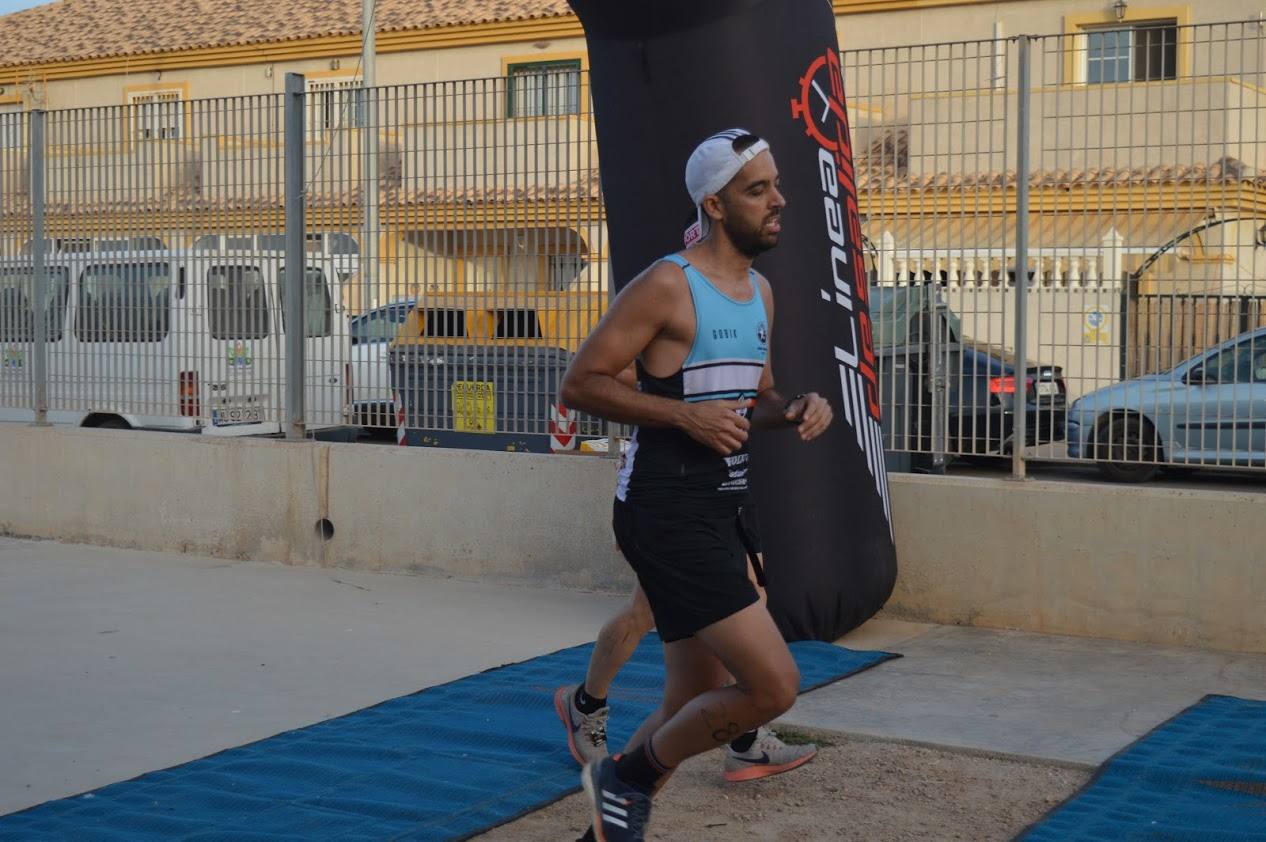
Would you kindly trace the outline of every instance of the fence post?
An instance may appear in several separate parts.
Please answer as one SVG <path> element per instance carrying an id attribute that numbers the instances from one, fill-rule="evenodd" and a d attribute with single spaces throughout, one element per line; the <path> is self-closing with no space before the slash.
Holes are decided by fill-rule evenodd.
<path id="1" fill-rule="evenodd" d="M 1124 271 L 1123 253 L 1124 239 L 1115 227 L 1109 229 L 1101 240 L 1100 255 L 1103 268 L 1102 279 L 1104 283 L 1116 283 L 1120 285 L 1119 306 L 1117 329 L 1119 335 L 1118 346 L 1119 380 L 1129 379 L 1129 338 L 1131 326 L 1131 306 L 1136 290 L 1133 275 Z"/>
<path id="2" fill-rule="evenodd" d="M 32 357 L 33 398 L 36 426 L 47 426 L 48 398 L 47 340 L 49 287 L 46 262 L 47 246 L 45 235 L 46 193 L 46 111 L 35 110 L 29 113 L 28 141 L 29 182 L 33 221 L 32 255 L 33 259 L 32 284 L 32 310 L 34 325 Z"/>
<path id="3" fill-rule="evenodd" d="M 939 280 L 926 281 L 925 289 L 929 292 L 930 318 L 928 341 L 931 381 L 931 473 L 942 476 L 946 471 L 946 454 L 949 425 L 947 368 L 948 352 L 947 307 L 941 294 Z"/>
<path id="4" fill-rule="evenodd" d="M 1130 333 L 1132 326 L 1132 305 L 1134 300 L 1134 280 L 1132 276 L 1127 274 L 1122 277 L 1119 301 L 1119 365 L 1118 379 L 1123 381 L 1131 378 L 1130 355 Z"/>
<path id="5" fill-rule="evenodd" d="M 282 281 L 284 286 L 286 418 L 286 439 L 305 439 L 305 349 L 304 302 L 306 265 L 305 242 L 305 80 L 302 74 L 288 73 L 285 78 L 284 111 L 285 275 Z"/>
<path id="6" fill-rule="evenodd" d="M 376 89 L 376 1 L 362 0 L 362 80 L 361 93 L 362 184 L 363 232 L 359 267 L 361 283 L 359 312 L 367 312 L 378 304 L 379 282 L 378 272 L 379 238 L 378 111 L 378 93 Z"/>
<path id="7" fill-rule="evenodd" d="M 1021 35 L 1017 37 L 1018 56 L 1018 84 L 1016 182 L 1016 254 L 1015 277 L 1016 304 L 1015 311 L 1015 390 L 1013 400 L 1012 475 L 1014 479 L 1024 479 L 1026 474 L 1024 450 L 1027 439 L 1027 305 L 1028 279 L 1029 193 L 1030 162 L 1029 158 L 1031 94 L 1030 35 Z"/>

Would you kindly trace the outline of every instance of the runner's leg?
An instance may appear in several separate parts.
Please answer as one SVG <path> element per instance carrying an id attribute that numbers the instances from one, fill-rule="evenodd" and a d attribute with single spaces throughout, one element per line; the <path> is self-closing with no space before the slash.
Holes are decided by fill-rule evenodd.
<path id="1" fill-rule="evenodd" d="M 649 604 L 640 584 L 635 586 L 630 602 L 606 623 L 600 631 L 591 656 L 583 687 L 586 694 L 597 699 L 605 699 L 615 676 L 632 655 L 640 641 L 653 628 L 654 623 Z"/>
<path id="2" fill-rule="evenodd" d="M 791 707 L 799 688 L 799 673 L 787 647 L 766 609 L 757 602 L 734 614 L 699 631 L 695 637 L 738 681 L 734 685 L 712 689 L 693 697 L 672 714 L 664 716 L 665 722 L 647 741 L 660 764 L 671 768 L 688 758 L 729 742 L 745 732 L 773 720 Z M 683 687 L 692 687 L 687 676 L 671 673 L 669 679 L 681 682 Z M 709 683 L 717 676 L 708 675 Z"/>

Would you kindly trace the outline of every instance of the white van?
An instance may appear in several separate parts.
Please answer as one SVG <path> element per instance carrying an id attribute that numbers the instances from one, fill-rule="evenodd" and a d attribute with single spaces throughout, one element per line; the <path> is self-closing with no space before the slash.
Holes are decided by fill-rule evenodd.
<path id="1" fill-rule="evenodd" d="M 285 420 L 285 381 L 284 254 L 277 252 L 221 252 L 162 250 L 49 254 L 47 312 L 49 421 L 56 424 L 196 431 L 217 436 L 280 433 Z M 348 331 L 338 288 L 338 267 L 327 257 L 309 254 L 306 261 L 305 418 L 309 430 L 346 425 L 350 399 Z M 0 420 L 32 421 L 33 269 L 30 257 L 0 258 Z"/>

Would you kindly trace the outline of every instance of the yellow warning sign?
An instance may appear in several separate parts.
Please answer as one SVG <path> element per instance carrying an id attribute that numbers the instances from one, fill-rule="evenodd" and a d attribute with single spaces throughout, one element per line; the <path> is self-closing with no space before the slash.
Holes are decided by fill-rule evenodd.
<path id="1" fill-rule="evenodd" d="M 455 381 L 451 386 L 454 418 L 454 430 L 460 432 L 485 433 L 490 434 L 495 432 L 496 403 L 494 383 L 485 381 Z"/>

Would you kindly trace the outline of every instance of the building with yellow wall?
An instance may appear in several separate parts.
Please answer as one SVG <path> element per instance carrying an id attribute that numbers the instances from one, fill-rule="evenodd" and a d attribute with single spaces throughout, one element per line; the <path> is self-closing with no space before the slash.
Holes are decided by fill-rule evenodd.
<path id="1" fill-rule="evenodd" d="M 19 250 L 30 236 L 25 113 L 48 110 L 48 233 L 65 240 L 148 236 L 185 246 L 282 230 L 280 97 L 287 73 L 303 73 L 308 91 L 308 225 L 315 235 L 337 231 L 378 242 L 369 292 L 349 295 L 353 307 L 410 295 L 463 290 L 605 288 L 605 241 L 581 27 L 562 0 L 505 0 L 497 2 L 378 0 L 375 103 L 367 110 L 361 100 L 360 3 L 353 0 L 61 0 L 0 18 L 0 188 L 6 251 Z M 1210 219 L 1239 220 L 1191 234 L 1155 264 L 1194 290 L 1221 283 L 1254 293 L 1266 210 L 1261 182 L 1264 45 L 1261 22 L 1219 27 L 1218 22 L 1260 19 L 1257 0 L 1203 0 L 1177 4 L 1135 0 L 833 0 L 854 124 L 863 214 L 879 275 L 1004 282 L 1016 220 L 1015 138 L 1019 77 L 1014 35 L 1042 35 L 1031 47 L 1031 222 L 1040 276 L 1064 281 L 1141 265 L 1150 253 Z M 366 229 L 366 164 L 376 170 L 376 224 Z M 1103 257 L 1117 242 L 1126 257 Z"/>

